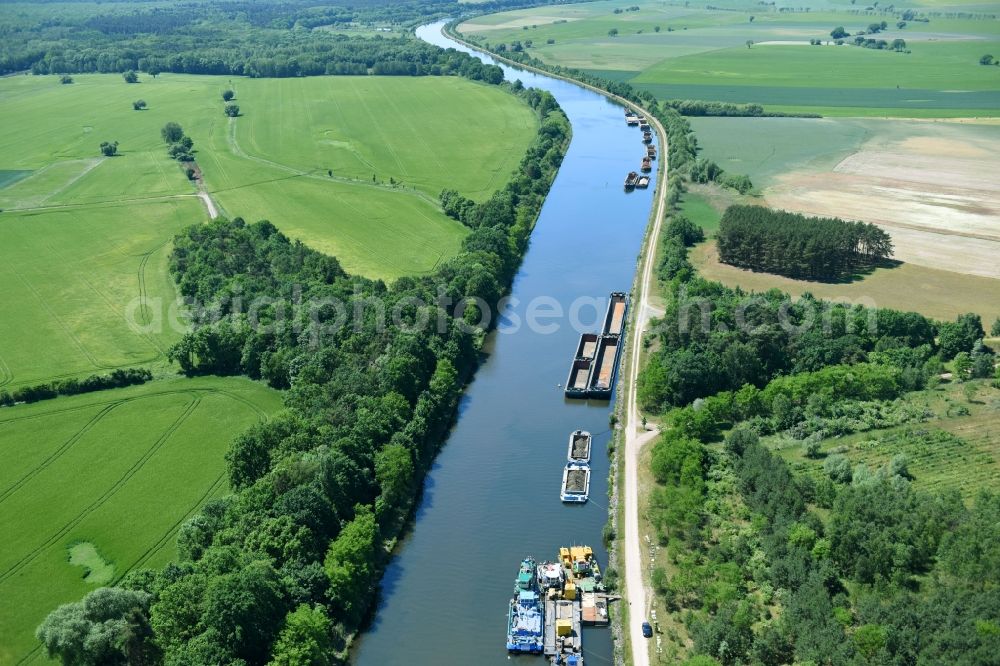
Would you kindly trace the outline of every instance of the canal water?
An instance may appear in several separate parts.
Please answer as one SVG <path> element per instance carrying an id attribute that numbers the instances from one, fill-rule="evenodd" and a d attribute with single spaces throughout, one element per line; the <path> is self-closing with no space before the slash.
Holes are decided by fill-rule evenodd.
<path id="1" fill-rule="evenodd" d="M 567 401 L 562 390 L 582 327 L 597 331 L 610 292 L 630 290 L 654 189 L 624 194 L 622 183 L 628 171 L 637 171 L 644 149 L 639 131 L 625 125 L 622 107 L 578 85 L 502 65 L 507 79 L 552 92 L 573 126 L 573 140 L 535 227 L 529 249 L 512 286 L 511 307 L 487 345 L 488 356 L 461 402 L 456 426 L 427 476 L 412 532 L 399 548 L 382 581 L 381 598 L 373 624 L 359 639 L 353 660 L 360 666 L 509 665 L 505 644 L 507 610 L 518 566 L 524 556 L 555 560 L 562 545 L 593 545 L 603 567 L 608 561 L 600 537 L 607 519 L 609 402 Z M 566 506 L 558 499 L 569 434 L 580 427 L 594 433 L 590 501 L 584 506 Z M 611 664 L 612 642 L 608 628 L 585 628 L 583 636 L 586 666 Z M 416 30 L 419 38 L 443 47 L 453 47 L 495 62 L 444 37 L 439 22 Z M 515 657 L 522 666 L 544 665 L 543 657 Z"/>

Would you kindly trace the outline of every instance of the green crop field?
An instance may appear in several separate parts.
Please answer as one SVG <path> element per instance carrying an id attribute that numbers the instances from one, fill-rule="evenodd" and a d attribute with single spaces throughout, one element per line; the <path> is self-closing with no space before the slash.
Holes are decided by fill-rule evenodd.
<path id="1" fill-rule="evenodd" d="M 57 604 L 79 599 L 99 584 L 118 580 L 132 568 L 161 566 L 175 556 L 174 538 L 179 525 L 207 500 L 226 492 L 224 455 L 232 436 L 280 408 L 280 394 L 258 383 L 236 378 L 178 378 L 132 387 L 0 409 L 0 444 L 5 462 L 0 472 L 0 531 L 5 537 L 0 555 L 0 664 L 14 663 L 30 653 L 42 658 L 32 631 Z"/>
<path id="2" fill-rule="evenodd" d="M 441 213 L 436 196 L 447 186 L 480 201 L 504 185 L 538 126 L 529 107 L 497 88 L 454 77 L 318 77 L 294 79 L 251 79 L 166 74 L 128 86 L 117 75 L 79 75 L 72 85 L 60 85 L 55 77 L 10 77 L 0 80 L 0 111 L 9 121 L 0 131 L 6 149 L 0 159 L 0 207 L 4 213 L 79 204 L 100 205 L 193 195 L 196 189 L 167 155 L 158 131 L 168 121 L 178 121 L 195 141 L 196 156 L 208 189 L 227 214 L 251 220 L 268 218 L 289 234 L 338 257 L 347 270 L 382 279 L 428 272 L 457 250 L 466 229 Z M 243 115 L 234 121 L 223 116 L 220 92 L 227 87 L 235 90 Z M 101 158 L 97 149 L 101 140 L 119 142 L 120 157 Z M 141 97 L 149 108 L 137 113 L 130 104 Z M 204 212 L 188 217 L 188 223 L 205 219 Z"/>
<path id="3" fill-rule="evenodd" d="M 832 170 L 842 159 L 860 148 L 863 143 L 877 133 L 891 132 L 891 127 L 885 122 L 846 119 L 761 118 L 691 118 L 690 123 L 697 136 L 702 156 L 714 161 L 727 171 L 748 175 L 759 191 L 773 184 L 777 177 L 795 170 Z"/>
<path id="4" fill-rule="evenodd" d="M 18 76 L 0 79 L 0 112 L 6 120 L 0 131 L 0 275 L 7 290 L 0 306 L 0 387 L 28 384 L 62 376 L 89 374 L 111 368 L 159 362 L 184 327 L 171 326 L 170 306 L 177 298 L 167 267 L 171 238 L 185 226 L 208 219 L 205 209 L 178 164 L 168 158 L 159 130 L 168 121 L 180 122 L 193 138 L 208 189 L 226 213 L 252 220 L 268 218 L 289 234 L 337 257 L 348 271 L 384 278 L 425 273 L 458 250 L 466 228 L 441 213 L 436 197 L 447 186 L 481 201 L 504 185 L 536 128 L 535 116 L 527 106 L 501 90 L 457 78 L 319 77 L 304 79 L 233 80 L 201 76 L 145 76 L 139 85 L 127 85 L 117 75 L 80 75 L 72 85 L 60 85 L 55 77 Z M 228 86 L 236 89 L 244 114 L 234 121 L 223 116 L 219 92 Z M 100 141 L 119 141 L 120 156 L 102 158 L 97 148 Z M 146 111 L 134 111 L 130 102 L 141 97 L 150 105 Z"/>
<path id="5" fill-rule="evenodd" d="M 574 67 L 611 79 L 626 80 L 663 98 L 695 99 L 764 104 L 772 110 L 846 116 L 884 115 L 914 117 L 995 116 L 1000 105 L 998 68 L 978 65 L 981 54 L 1000 54 L 1000 23 L 992 19 L 931 14 L 928 22 L 910 21 L 900 30 L 893 14 L 857 13 L 849 2 L 811 2 L 801 5 L 812 11 L 781 12 L 749 1 L 668 4 L 654 0 L 631 2 L 616 0 L 520 10 L 473 18 L 458 27 L 464 34 L 496 44 L 530 43 L 529 53 L 551 64 Z M 884 19 L 889 28 L 874 38 L 888 40 L 905 39 L 909 54 L 833 45 L 829 32 L 841 25 L 852 35 Z M 926 3 L 923 12 L 965 11 L 974 14 L 996 14 L 1000 4 L 943 7 L 953 3 Z M 810 39 L 830 40 L 830 45 L 809 46 Z"/>
<path id="6" fill-rule="evenodd" d="M 383 278 L 431 272 L 441 260 L 456 253 L 466 228 L 441 213 L 436 196 L 446 187 L 481 201 L 506 183 L 538 125 L 533 114 L 524 104 L 497 89 L 456 78 L 320 77 L 303 79 L 241 80 L 235 88 L 244 115 L 232 122 L 218 115 L 208 121 L 205 155 L 198 155 L 210 191 L 227 213 L 251 219 L 269 219 L 289 234 L 338 258 L 348 271 Z M 198 129 L 192 132 L 198 146 Z"/>
<path id="7" fill-rule="evenodd" d="M 813 459 L 805 458 L 802 446 L 775 438 L 770 441 L 798 471 L 816 476 L 823 475 L 823 458 L 833 453 L 843 454 L 853 465 L 864 463 L 872 472 L 889 462 L 894 455 L 904 454 L 909 462 L 909 470 L 919 488 L 938 490 L 958 489 L 968 501 L 981 489 L 1000 490 L 1000 439 L 996 436 L 1000 429 L 1000 392 L 983 381 L 976 381 L 968 387 L 964 384 L 947 384 L 938 389 L 911 394 L 905 401 L 925 408 L 935 415 L 928 420 L 892 428 L 824 439 L 821 444 L 822 458 Z M 965 393 L 966 387 L 971 389 L 971 401 Z"/>
<path id="8" fill-rule="evenodd" d="M 116 367 L 154 363 L 163 359 L 166 348 L 180 337 L 184 325 L 169 326 L 169 306 L 176 301 L 176 293 L 167 269 L 170 238 L 188 224 L 204 219 L 204 209 L 198 199 L 187 197 L 137 203 L 63 207 L 0 214 L 0 278 L 4 286 L 4 296 L 0 303 L 0 384 L 4 387 L 37 383 L 54 377 L 95 373 Z"/>

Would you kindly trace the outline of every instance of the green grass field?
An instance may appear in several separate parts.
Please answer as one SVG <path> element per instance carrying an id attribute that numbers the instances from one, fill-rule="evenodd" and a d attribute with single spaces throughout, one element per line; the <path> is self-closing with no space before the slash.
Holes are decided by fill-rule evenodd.
<path id="1" fill-rule="evenodd" d="M 1000 54 L 1000 23 L 994 20 L 933 15 L 928 22 L 911 21 L 900 30 L 893 15 L 854 13 L 850 2 L 810 2 L 803 5 L 812 11 L 780 12 L 750 1 L 668 4 L 654 0 L 631 2 L 615 0 L 554 7 L 542 7 L 477 17 L 459 26 L 460 31 L 494 44 L 532 41 L 529 53 L 551 64 L 574 67 L 617 80 L 626 80 L 661 97 L 761 103 L 773 110 L 845 116 L 878 115 L 913 117 L 994 116 L 1000 108 L 1000 70 L 978 65 L 978 58 L 985 53 Z M 911 53 L 898 53 L 845 46 L 808 46 L 809 39 L 828 40 L 831 29 L 843 25 L 851 35 L 884 18 L 890 25 L 878 38 L 905 40 Z M 924 11 L 964 11 L 981 14 L 996 13 L 1000 5 L 955 6 L 951 3 L 928 2 Z M 639 10 L 613 13 L 637 5 Z"/>
<path id="2" fill-rule="evenodd" d="M 205 154 L 199 154 L 209 189 L 228 214 L 253 219 L 269 219 L 282 229 L 318 249 L 336 256 L 348 271 L 381 278 L 432 272 L 441 260 L 457 253 L 466 228 L 441 213 L 436 196 L 447 186 L 481 201 L 505 184 L 538 126 L 534 115 L 525 105 L 498 89 L 456 78 L 320 77 L 302 79 L 242 80 L 235 87 L 244 115 L 232 122 L 217 114 L 206 123 Z"/>
<path id="3" fill-rule="evenodd" d="M 177 164 L 168 158 L 158 130 L 168 121 L 178 121 L 193 139 L 207 187 L 226 214 L 252 220 L 268 218 L 289 234 L 337 257 L 347 270 L 380 279 L 427 272 L 457 251 L 466 229 L 440 212 L 436 196 L 447 186 L 480 201 L 504 185 L 536 131 L 536 117 L 526 105 L 500 89 L 453 77 L 318 77 L 295 79 L 249 79 L 165 74 L 130 86 L 114 75 L 79 75 L 72 85 L 60 85 L 55 77 L 11 77 L 0 80 L 0 111 L 9 121 L 0 132 L 7 148 L 0 158 L 0 209 L 19 211 L 88 203 L 99 218 L 102 205 L 186 196 L 196 192 Z M 223 116 L 220 92 L 227 87 L 235 90 L 243 115 L 234 121 Z M 120 157 L 100 158 L 99 142 L 119 140 Z M 136 113 L 130 103 L 142 97 L 149 109 Z M 189 223 L 206 219 L 203 213 L 190 217 Z"/>
<path id="4" fill-rule="evenodd" d="M 0 448 L 6 462 L 0 470 L 0 531 L 5 537 L 0 556 L 0 664 L 13 664 L 30 653 L 43 658 L 32 632 L 47 613 L 61 603 L 79 599 L 96 586 L 119 579 L 132 568 L 161 566 L 175 557 L 174 537 L 180 524 L 205 502 L 226 491 L 224 454 L 232 436 L 280 408 L 280 394 L 260 384 L 237 378 L 179 378 L 152 382 L 145 385 L 0 409 Z"/>
<path id="5" fill-rule="evenodd" d="M 679 207 L 681 213 L 703 228 L 707 236 L 717 232 L 722 213 L 712 204 L 709 198 L 696 192 L 689 192 L 684 195 Z"/>
<path id="6" fill-rule="evenodd" d="M 169 326 L 169 306 L 176 301 L 176 291 L 167 269 L 170 239 L 184 227 L 205 218 L 202 202 L 191 198 L 163 198 L 141 203 L 71 206 L 0 214 L 0 277 L 6 290 L 0 304 L 0 387 L 38 383 L 55 377 L 97 373 L 116 367 L 162 362 L 165 350 L 181 335 L 184 326 Z"/>
<path id="7" fill-rule="evenodd" d="M 714 161 L 727 171 L 748 175 L 759 191 L 773 184 L 776 178 L 795 170 L 832 170 L 842 159 L 860 148 L 863 143 L 877 133 L 891 132 L 892 128 L 885 122 L 847 119 L 758 118 L 691 118 L 690 123 L 698 138 L 700 155 Z"/>
<path id="8" fill-rule="evenodd" d="M 979 489 L 1000 490 L 1000 397 L 1000 392 L 984 381 L 973 382 L 972 402 L 965 394 L 966 384 L 947 384 L 938 389 L 919 392 L 907 397 L 907 401 L 927 408 L 935 414 L 929 421 L 823 440 L 822 449 L 824 456 L 836 452 L 846 456 L 853 465 L 863 463 L 873 471 L 886 464 L 896 454 L 905 454 L 909 461 L 909 470 L 918 488 L 940 491 L 957 488 L 967 500 L 973 498 Z M 823 459 L 807 459 L 801 447 L 772 438 L 771 445 L 778 447 L 782 456 L 800 472 L 817 476 L 823 475 Z"/>

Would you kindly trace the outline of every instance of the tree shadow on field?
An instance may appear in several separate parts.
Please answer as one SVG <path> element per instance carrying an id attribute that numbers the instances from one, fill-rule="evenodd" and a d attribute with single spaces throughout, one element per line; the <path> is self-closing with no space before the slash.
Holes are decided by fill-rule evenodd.
<path id="1" fill-rule="evenodd" d="M 901 266 L 904 262 L 897 260 L 888 258 L 884 258 L 868 264 L 856 267 L 852 273 L 844 275 L 838 278 L 827 280 L 818 280 L 816 281 L 836 284 L 847 284 L 860 281 L 872 275 L 879 269 L 893 269 Z"/>

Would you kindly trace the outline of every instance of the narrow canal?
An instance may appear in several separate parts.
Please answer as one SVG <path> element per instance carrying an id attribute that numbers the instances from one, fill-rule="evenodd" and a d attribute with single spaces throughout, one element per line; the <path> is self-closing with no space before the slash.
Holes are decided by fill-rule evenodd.
<path id="1" fill-rule="evenodd" d="M 561 392 L 580 333 L 573 314 L 586 330 L 598 330 L 609 292 L 630 290 L 654 189 L 624 194 L 622 183 L 627 172 L 637 170 L 644 150 L 639 130 L 625 125 L 622 108 L 593 92 L 572 83 L 504 66 L 506 77 L 551 92 L 568 116 L 574 131 L 572 143 L 537 222 L 527 254 L 512 287 L 512 307 L 488 343 L 489 356 L 463 398 L 457 423 L 427 478 L 413 529 L 384 575 L 380 602 L 373 625 L 361 636 L 354 657 L 358 666 L 508 664 L 505 642 L 507 609 L 519 563 L 524 556 L 555 560 L 561 545 L 592 544 L 603 567 L 608 563 L 600 538 L 607 519 L 609 403 L 567 401 Z M 580 427 L 594 433 L 590 501 L 584 506 L 564 506 L 558 498 L 569 434 Z M 585 662 L 590 666 L 612 663 L 611 636 L 607 628 L 584 629 Z M 428 42 L 469 52 L 488 62 L 495 62 L 441 35 L 442 22 L 418 28 L 417 35 Z M 563 312 L 560 317 L 536 317 L 540 326 L 528 325 L 531 307 L 538 313 Z M 517 657 L 524 666 L 545 663 L 542 657 Z"/>

